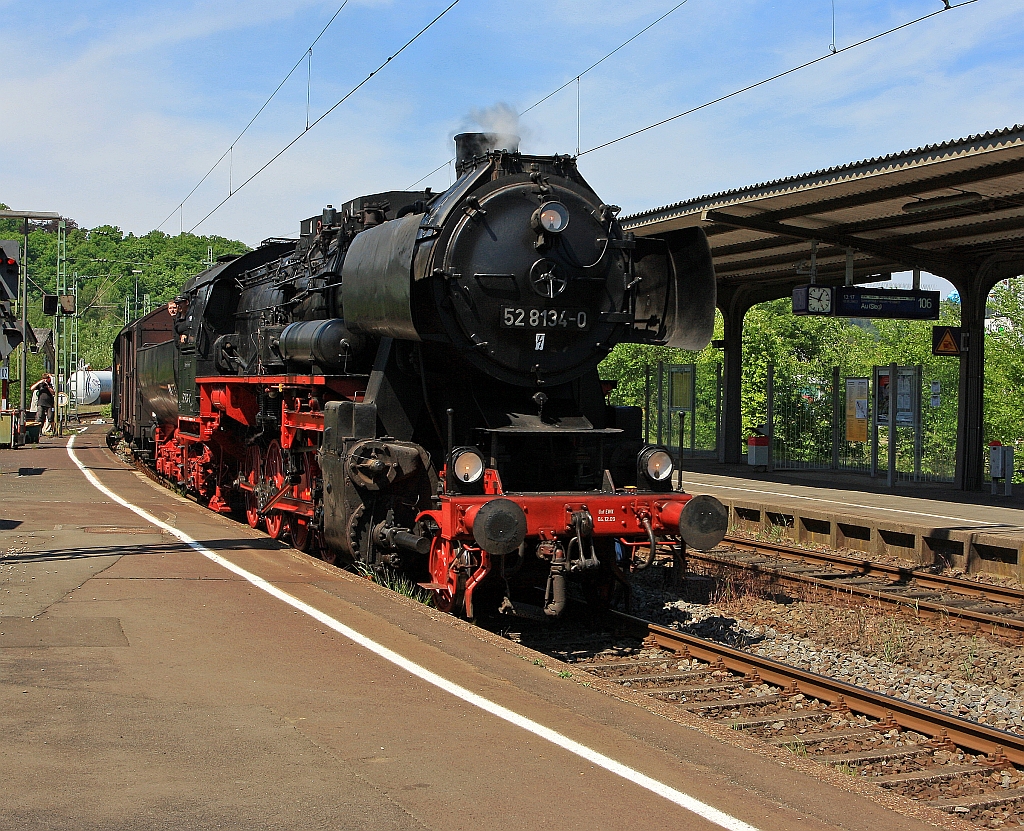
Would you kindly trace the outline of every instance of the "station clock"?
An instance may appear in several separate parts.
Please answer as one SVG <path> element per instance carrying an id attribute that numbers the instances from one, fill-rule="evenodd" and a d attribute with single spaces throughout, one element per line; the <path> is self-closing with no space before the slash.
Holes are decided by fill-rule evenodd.
<path id="1" fill-rule="evenodd" d="M 820 285 L 806 285 L 797 287 L 793 289 L 792 305 L 793 313 L 797 315 L 832 315 L 834 311 L 833 294 L 833 287 Z"/>

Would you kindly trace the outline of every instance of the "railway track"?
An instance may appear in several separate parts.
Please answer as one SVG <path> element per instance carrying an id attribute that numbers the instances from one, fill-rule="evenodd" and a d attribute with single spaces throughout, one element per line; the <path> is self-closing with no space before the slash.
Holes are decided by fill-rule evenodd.
<path id="1" fill-rule="evenodd" d="M 524 626 L 523 631 L 509 635 L 520 643 L 569 665 L 573 674 L 585 673 L 634 692 L 633 699 L 664 712 L 665 707 L 709 719 L 823 765 L 982 826 L 1005 827 L 1024 823 L 1024 737 L 859 687 L 619 613 L 611 613 L 607 631 L 570 632 Z"/>
<path id="2" fill-rule="evenodd" d="M 1024 590 L 932 573 L 928 567 L 911 568 L 828 552 L 727 536 L 719 548 L 709 553 L 688 551 L 686 557 L 690 567 L 698 564 L 710 576 L 720 576 L 727 570 L 739 571 L 778 587 L 814 587 L 830 589 L 848 596 L 878 600 L 911 609 L 919 616 L 937 618 L 968 630 L 979 631 L 1016 643 L 1024 643 Z"/>

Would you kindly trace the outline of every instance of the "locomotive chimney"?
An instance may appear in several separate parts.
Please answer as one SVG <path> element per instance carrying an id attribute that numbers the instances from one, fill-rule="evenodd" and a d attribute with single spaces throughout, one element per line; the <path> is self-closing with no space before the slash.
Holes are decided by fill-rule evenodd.
<path id="1" fill-rule="evenodd" d="M 456 170 L 460 175 L 473 158 L 482 156 L 489 152 L 496 150 L 504 150 L 510 152 L 518 152 L 519 136 L 508 134 L 478 132 L 480 133 L 462 133 L 455 136 L 456 150 Z"/>

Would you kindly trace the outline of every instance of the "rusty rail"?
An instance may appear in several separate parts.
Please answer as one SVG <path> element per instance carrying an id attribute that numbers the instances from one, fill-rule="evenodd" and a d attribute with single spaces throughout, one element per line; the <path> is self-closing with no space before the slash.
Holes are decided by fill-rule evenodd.
<path id="1" fill-rule="evenodd" d="M 821 551 L 782 544 L 751 540 L 746 538 L 727 535 L 723 542 L 738 548 L 754 551 L 762 551 L 789 559 L 832 565 L 862 576 L 886 577 L 900 583 L 913 580 L 920 585 L 986 599 L 1011 605 L 1024 605 L 1024 589 L 983 583 L 935 574 L 914 568 L 889 564 L 840 554 L 836 552 Z"/>
<path id="2" fill-rule="evenodd" d="M 936 710 L 839 681 L 760 656 L 670 629 L 618 612 L 609 612 L 611 616 L 643 636 L 647 641 L 683 657 L 689 656 L 765 682 L 792 689 L 809 697 L 910 730 L 929 736 L 939 742 L 951 742 L 964 750 L 987 754 L 989 764 L 996 768 L 1011 764 L 1024 767 L 1024 737 L 998 729 L 948 715 Z"/>
<path id="3" fill-rule="evenodd" d="M 812 552 L 771 544 L 745 542 L 743 547 L 770 555 L 775 554 L 788 559 L 840 566 L 833 577 L 825 578 L 791 572 L 768 564 L 744 562 L 725 556 L 693 551 L 686 553 L 690 561 L 718 565 L 755 574 L 762 574 L 784 584 L 817 586 L 838 593 L 879 600 L 912 609 L 915 613 L 952 621 L 960 625 L 969 624 L 976 628 L 987 627 L 995 634 L 1024 642 L 1024 616 L 1020 615 L 1024 593 L 1011 587 L 991 586 L 938 575 L 925 575 L 911 569 L 820 552 Z M 859 585 L 841 582 L 843 578 L 858 577 L 888 578 L 894 583 L 911 580 L 923 589 L 943 591 L 990 602 L 1008 604 L 1006 615 L 957 606 L 934 599 L 908 597 L 885 587 Z"/>

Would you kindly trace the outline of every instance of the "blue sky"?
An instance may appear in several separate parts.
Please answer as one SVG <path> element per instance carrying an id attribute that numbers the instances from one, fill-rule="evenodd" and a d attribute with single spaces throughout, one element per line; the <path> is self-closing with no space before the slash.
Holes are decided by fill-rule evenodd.
<path id="1" fill-rule="evenodd" d="M 177 213 L 174 209 L 228 147 L 340 6 L 342 1 L 90 2 L 34 4 L 0 0 L 2 129 L 0 136 L 0 200 L 18 209 L 58 211 L 87 227 L 107 222 L 136 233 L 189 230 L 236 186 L 305 129 L 307 116 L 307 67 L 302 64 L 226 159 Z M 580 157 L 580 169 L 603 198 L 632 212 L 710 193 L 1024 122 L 1024 4 L 1017 0 L 978 0 L 666 125 Z M 452 156 L 451 136 L 503 111 L 520 112 L 578 74 L 673 6 L 679 0 L 462 0 L 444 17 L 195 230 L 257 243 L 265 237 L 297 233 L 299 219 L 363 193 L 405 188 Z M 579 124 L 576 82 L 524 116 L 519 124 L 523 151 L 573 153 L 590 148 L 828 52 L 833 40 L 832 0 L 690 0 L 579 82 Z M 313 121 L 449 5 L 452 0 L 350 0 L 312 51 L 308 111 Z M 839 48 L 942 7 L 941 0 L 835 0 L 835 45 Z M 450 183 L 448 167 L 423 182 L 441 190 Z"/>

